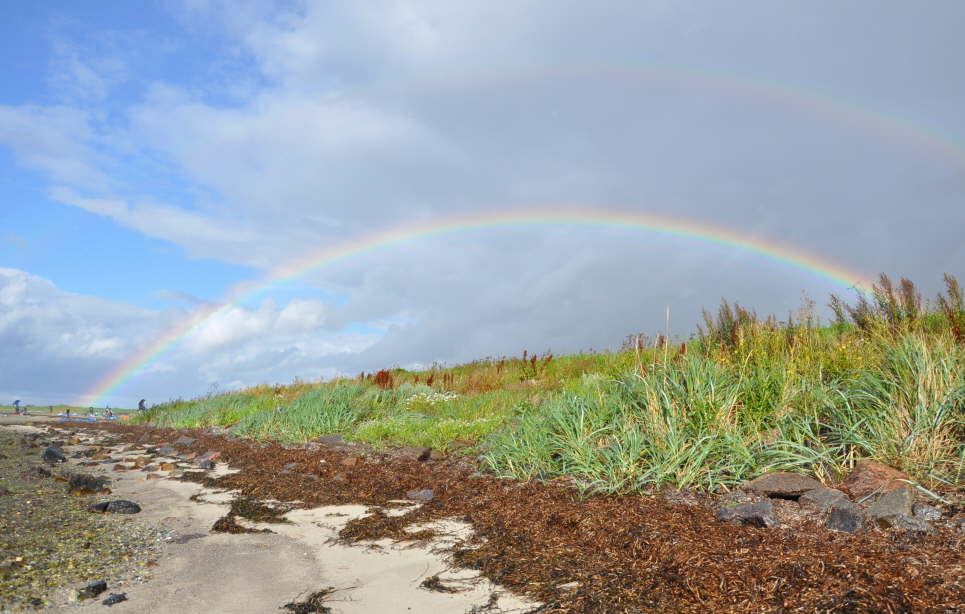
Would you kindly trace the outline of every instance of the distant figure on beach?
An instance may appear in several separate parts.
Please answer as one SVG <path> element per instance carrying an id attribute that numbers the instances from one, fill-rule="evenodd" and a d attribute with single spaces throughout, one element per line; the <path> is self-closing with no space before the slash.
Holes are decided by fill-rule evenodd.
<path id="1" fill-rule="evenodd" d="M 21 413 L 20 406 L 21 401 L 18 399 L 14 401 L 13 405 L 15 412 L 15 414 L 19 415 Z"/>
<path id="2" fill-rule="evenodd" d="M 147 410 L 145 405 L 146 401 L 145 399 L 141 399 L 138 404 L 138 411 L 143 411 Z"/>
<path id="3" fill-rule="evenodd" d="M 71 414 L 70 408 L 68 406 L 65 411 L 66 418 L 70 418 Z"/>
<path id="4" fill-rule="evenodd" d="M 108 405 L 105 412 L 105 416 L 110 419 L 113 415 L 112 411 Z"/>
<path id="5" fill-rule="evenodd" d="M 52 415 L 54 408 L 52 405 L 50 406 L 49 407 L 49 414 L 51 414 Z"/>

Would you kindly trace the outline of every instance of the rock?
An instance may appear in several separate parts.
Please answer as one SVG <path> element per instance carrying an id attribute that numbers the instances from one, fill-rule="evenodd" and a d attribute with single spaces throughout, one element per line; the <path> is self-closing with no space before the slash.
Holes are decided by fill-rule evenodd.
<path id="1" fill-rule="evenodd" d="M 908 515 L 889 516 L 883 521 L 887 524 L 887 528 L 891 528 L 902 531 L 917 532 L 923 533 L 931 530 L 931 527 L 924 520 Z"/>
<path id="2" fill-rule="evenodd" d="M 776 472 L 763 475 L 741 485 L 742 490 L 757 493 L 776 498 L 796 499 L 808 491 L 823 488 L 822 484 L 814 479 L 800 474 L 788 472 Z"/>
<path id="3" fill-rule="evenodd" d="M 359 457 L 355 456 L 350 456 L 340 460 L 340 464 L 345 467 L 353 467 L 359 462 Z"/>
<path id="4" fill-rule="evenodd" d="M 336 446 L 342 444 L 344 441 L 342 435 L 336 434 L 327 435 L 321 436 L 313 440 L 316 443 L 326 446 Z"/>
<path id="5" fill-rule="evenodd" d="M 178 449 L 170 445 L 164 445 L 157 449 L 155 453 L 162 456 L 173 457 L 178 455 Z"/>
<path id="6" fill-rule="evenodd" d="M 61 449 L 51 446 L 44 449 L 42 456 L 42 461 L 50 463 L 58 463 L 65 462 L 68 460 Z"/>
<path id="7" fill-rule="evenodd" d="M 110 491 L 107 487 L 109 481 L 107 479 L 87 474 L 77 474 L 73 473 L 68 475 L 68 490 L 72 493 L 77 493 L 81 494 L 90 493 L 109 493 Z"/>
<path id="8" fill-rule="evenodd" d="M 168 462 L 164 462 L 166 463 L 161 463 L 159 466 L 159 470 L 164 471 L 171 471 L 175 469 L 176 467 L 174 463 Z"/>
<path id="9" fill-rule="evenodd" d="M 104 605 L 111 606 L 115 604 L 127 601 L 126 593 L 121 593 L 119 594 L 115 593 L 111 593 L 108 598 L 101 602 Z"/>
<path id="10" fill-rule="evenodd" d="M 861 499 L 876 492 L 888 492 L 904 484 L 898 480 L 908 479 L 907 475 L 897 470 L 872 460 L 862 460 L 857 462 L 853 470 L 840 486 L 841 490 L 847 492 L 856 500 Z"/>
<path id="11" fill-rule="evenodd" d="M 161 479 L 163 477 L 159 474 L 155 473 L 150 473 L 144 478 L 147 480 Z"/>
<path id="12" fill-rule="evenodd" d="M 430 489 L 421 489 L 419 490 L 411 490 L 406 493 L 406 497 L 410 499 L 418 500 L 427 502 L 432 500 L 435 496 L 434 491 Z"/>
<path id="13" fill-rule="evenodd" d="M 193 438 L 185 436 L 182 436 L 172 444 L 175 446 L 183 446 L 185 447 L 193 445 L 197 440 Z"/>
<path id="14" fill-rule="evenodd" d="M 142 468 L 141 471 L 146 472 L 155 472 L 158 470 L 158 466 L 154 464 L 150 464 Z"/>
<path id="15" fill-rule="evenodd" d="M 25 476 L 29 478 L 48 478 L 52 477 L 52 473 L 44 467 L 40 466 L 34 466 L 25 472 Z"/>
<path id="16" fill-rule="evenodd" d="M 284 465 L 282 468 L 283 471 L 291 472 L 298 468 L 301 464 L 297 462 L 292 462 Z"/>
<path id="17" fill-rule="evenodd" d="M 209 460 L 203 460 L 198 465 L 201 469 L 206 470 L 212 470 L 216 467 L 215 463 Z"/>
<path id="18" fill-rule="evenodd" d="M 96 461 L 101 461 L 109 459 L 110 457 L 109 453 L 105 452 L 100 452 L 91 456 L 91 460 Z"/>
<path id="19" fill-rule="evenodd" d="M 867 511 L 868 517 L 882 527 L 887 528 L 893 526 L 897 518 L 901 516 L 911 517 L 912 513 L 912 506 L 914 502 L 914 494 L 911 488 L 905 484 L 879 496 L 877 500 Z"/>
<path id="20" fill-rule="evenodd" d="M 197 453 L 191 452 L 192 453 L 183 454 L 178 456 L 179 459 L 185 461 L 190 461 L 196 458 L 197 457 Z"/>
<path id="21" fill-rule="evenodd" d="M 850 533 L 857 533 L 864 527 L 864 517 L 860 509 L 853 505 L 849 507 L 833 508 L 826 522 L 826 527 L 831 530 Z"/>
<path id="22" fill-rule="evenodd" d="M 88 509 L 93 512 L 104 513 L 133 514 L 139 513 L 141 510 L 140 506 L 133 502 L 121 499 L 108 502 L 103 502 L 91 505 Z"/>
<path id="23" fill-rule="evenodd" d="M 843 492 L 835 489 L 824 487 L 808 491 L 801 495 L 798 501 L 802 504 L 811 505 L 822 508 L 844 508 L 851 507 L 853 504 Z"/>
<path id="24" fill-rule="evenodd" d="M 218 459 L 221 455 L 221 451 L 207 451 L 196 459 L 197 462 L 206 461 L 214 461 Z"/>
<path id="25" fill-rule="evenodd" d="M 110 464 L 117 463 L 121 462 L 121 459 L 113 458 L 109 458 L 104 460 L 100 461 L 99 460 L 100 464 Z"/>
<path id="26" fill-rule="evenodd" d="M 441 460 L 445 460 L 448 456 L 444 451 L 436 449 L 432 449 L 429 455 L 428 460 L 438 461 Z"/>
<path id="27" fill-rule="evenodd" d="M 432 451 L 430 448 L 418 447 L 403 447 L 395 451 L 395 457 L 402 459 L 408 459 L 412 460 L 425 461 L 429 459 Z"/>
<path id="28" fill-rule="evenodd" d="M 127 471 L 128 469 L 129 468 L 125 465 L 121 464 L 116 464 L 113 469 L 113 471 Z"/>
<path id="29" fill-rule="evenodd" d="M 914 503 L 912 506 L 912 515 L 924 521 L 928 521 L 932 522 L 940 520 L 942 515 L 942 510 L 934 506 L 922 503 Z"/>
<path id="30" fill-rule="evenodd" d="M 149 465 L 151 460 L 150 457 L 144 456 L 140 456 L 135 459 L 134 464 L 134 468 L 141 468 L 145 467 Z"/>
<path id="31" fill-rule="evenodd" d="M 77 445 L 81 443 L 81 440 L 75 437 L 68 440 L 68 445 Z"/>
<path id="32" fill-rule="evenodd" d="M 768 500 L 759 502 L 740 504 L 722 507 L 718 510 L 716 516 L 718 521 L 737 523 L 744 525 L 755 526 L 763 528 L 771 528 L 777 526 L 777 522 L 774 516 L 773 509 L 773 504 Z"/>
<path id="33" fill-rule="evenodd" d="M 90 583 L 83 588 L 78 590 L 78 599 L 82 600 L 95 597 L 107 589 L 106 581 L 103 580 Z"/>

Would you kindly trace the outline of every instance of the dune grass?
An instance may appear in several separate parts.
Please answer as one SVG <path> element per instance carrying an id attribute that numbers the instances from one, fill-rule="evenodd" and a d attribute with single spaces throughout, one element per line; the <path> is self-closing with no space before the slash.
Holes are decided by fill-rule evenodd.
<path id="1" fill-rule="evenodd" d="M 926 304 L 906 279 L 896 287 L 883 275 L 869 298 L 860 298 L 854 306 L 832 295 L 835 321 L 821 326 L 806 303 L 796 317 L 781 321 L 724 301 L 685 344 L 630 335 L 621 351 L 556 356 L 523 354 L 520 358 L 485 359 L 464 365 L 416 372 L 394 369 L 331 382 L 265 386 L 188 401 L 176 400 L 153 409 L 137 419 L 167 427 L 229 425 L 235 435 L 297 444 L 331 432 L 378 447 L 416 445 L 444 449 L 471 446 L 491 471 L 501 476 L 525 479 L 569 476 L 585 491 L 616 493 L 655 489 L 665 485 L 719 489 L 771 470 L 802 470 L 829 482 L 836 479 L 859 458 L 872 458 L 903 470 L 925 485 L 960 488 L 965 474 L 965 310 L 956 279 L 946 275 L 946 293 Z"/>

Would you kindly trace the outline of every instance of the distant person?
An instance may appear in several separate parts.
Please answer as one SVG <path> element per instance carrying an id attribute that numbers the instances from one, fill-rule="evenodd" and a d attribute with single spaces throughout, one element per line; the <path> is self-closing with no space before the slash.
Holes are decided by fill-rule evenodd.
<path id="1" fill-rule="evenodd" d="M 109 406 L 106 408 L 105 415 L 108 418 L 112 418 L 113 416 L 112 410 L 111 410 Z"/>
<path id="2" fill-rule="evenodd" d="M 146 401 L 145 399 L 141 399 L 138 404 L 138 411 L 143 411 L 147 410 L 145 405 Z"/>
<path id="3" fill-rule="evenodd" d="M 52 405 L 50 406 L 49 407 L 49 414 L 52 415 L 54 408 Z"/>
<path id="4" fill-rule="evenodd" d="M 15 412 L 18 416 L 21 412 L 20 406 L 21 402 L 21 401 L 18 399 L 14 401 L 13 405 Z"/>
<path id="5" fill-rule="evenodd" d="M 71 415 L 71 411 L 69 407 L 65 409 L 65 417 L 69 419 Z"/>

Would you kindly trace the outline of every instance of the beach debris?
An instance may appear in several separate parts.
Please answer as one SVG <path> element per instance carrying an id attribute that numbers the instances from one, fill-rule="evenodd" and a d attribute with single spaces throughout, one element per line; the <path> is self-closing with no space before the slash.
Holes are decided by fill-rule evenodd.
<path id="1" fill-rule="evenodd" d="M 907 475 L 895 469 L 871 460 L 862 460 L 857 462 L 853 470 L 839 487 L 850 495 L 856 500 L 866 497 L 876 492 L 887 492 L 901 486 L 901 480 L 909 479 Z"/>
<path id="2" fill-rule="evenodd" d="M 736 523 L 764 528 L 776 527 L 778 523 L 774 516 L 773 504 L 769 501 L 755 502 L 725 506 L 718 509 L 716 517 L 718 521 Z"/>
<path id="3" fill-rule="evenodd" d="M 332 586 L 327 588 L 313 593 L 309 595 L 302 601 L 294 601 L 286 604 L 281 608 L 297 614 L 324 614 L 332 612 L 331 608 L 324 605 L 324 602 L 335 589 Z"/>
<path id="4" fill-rule="evenodd" d="M 45 448 L 42 454 L 42 461 L 49 463 L 60 463 L 65 462 L 68 460 L 60 448 L 50 446 Z"/>
<path id="5" fill-rule="evenodd" d="M 773 498 L 796 499 L 806 492 L 822 488 L 822 484 L 814 479 L 800 474 L 788 472 L 775 472 L 760 476 L 741 485 L 743 490 L 764 495 Z"/>
<path id="6" fill-rule="evenodd" d="M 91 511 L 101 513 L 134 514 L 141 512 L 141 507 L 137 504 L 131 501 L 118 499 L 108 502 L 104 502 L 93 504 L 88 508 Z"/>
<path id="7" fill-rule="evenodd" d="M 438 575 L 434 575 L 427 578 L 420 583 L 420 588 L 436 592 L 449 593 L 454 593 L 459 592 L 459 589 L 443 584 Z"/>
<path id="8" fill-rule="evenodd" d="M 106 581 L 101 580 L 99 581 L 91 582 L 84 587 L 78 590 L 78 599 L 84 600 L 96 597 L 107 589 Z"/>
<path id="9" fill-rule="evenodd" d="M 104 605 L 111 606 L 128 600 L 125 593 L 112 593 L 101 603 Z"/>
<path id="10" fill-rule="evenodd" d="M 857 533 L 864 527 L 864 517 L 860 509 L 852 505 L 851 507 L 833 508 L 826 522 L 826 527 L 831 530 L 849 533 Z"/>

